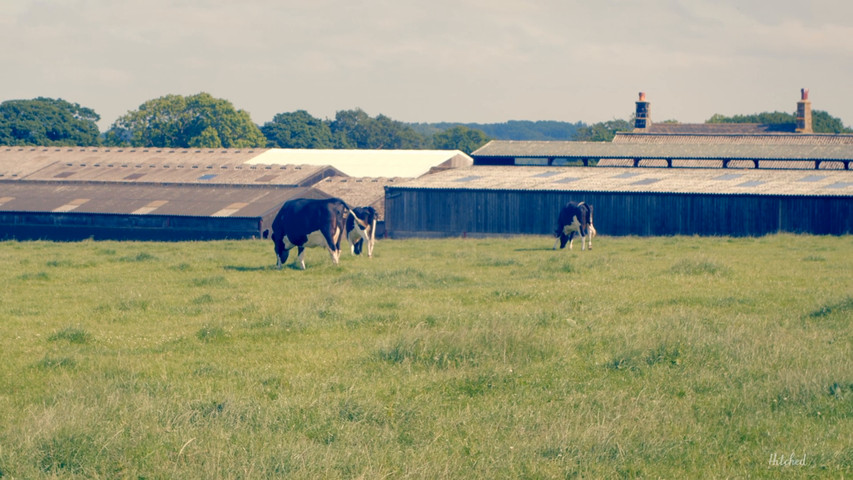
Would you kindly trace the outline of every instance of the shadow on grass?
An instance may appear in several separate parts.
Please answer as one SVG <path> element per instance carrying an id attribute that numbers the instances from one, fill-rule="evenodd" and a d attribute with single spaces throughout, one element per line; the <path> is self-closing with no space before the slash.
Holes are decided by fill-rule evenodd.
<path id="1" fill-rule="evenodd" d="M 245 266 L 231 265 L 227 265 L 222 268 L 229 271 L 248 272 L 268 271 L 272 270 L 276 270 L 275 265 L 259 266 Z"/>

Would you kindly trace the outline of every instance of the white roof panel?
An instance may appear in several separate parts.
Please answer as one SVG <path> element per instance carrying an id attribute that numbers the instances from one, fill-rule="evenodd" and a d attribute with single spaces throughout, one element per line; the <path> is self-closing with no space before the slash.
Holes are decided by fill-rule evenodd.
<path id="1" fill-rule="evenodd" d="M 452 160 L 461 158 L 466 165 L 470 165 L 474 162 L 469 156 L 458 150 L 331 150 L 309 149 L 270 149 L 247 161 L 246 164 L 283 165 L 298 165 L 331 166 L 352 177 L 398 177 L 413 178 L 426 174 L 433 168 Z"/>

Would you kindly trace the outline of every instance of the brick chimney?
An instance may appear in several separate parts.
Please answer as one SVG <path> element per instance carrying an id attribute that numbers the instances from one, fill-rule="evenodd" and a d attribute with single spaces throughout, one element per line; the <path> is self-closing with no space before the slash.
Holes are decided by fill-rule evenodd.
<path id="1" fill-rule="evenodd" d="M 649 107 L 650 103 L 646 101 L 645 92 L 639 92 L 639 99 L 636 103 L 635 118 L 635 124 L 634 126 L 635 130 L 640 129 L 648 129 L 651 125 L 650 111 Z"/>
<path id="2" fill-rule="evenodd" d="M 809 90 L 806 88 L 801 88 L 801 100 L 797 103 L 796 126 L 796 133 L 813 133 L 811 103 L 808 98 Z"/>

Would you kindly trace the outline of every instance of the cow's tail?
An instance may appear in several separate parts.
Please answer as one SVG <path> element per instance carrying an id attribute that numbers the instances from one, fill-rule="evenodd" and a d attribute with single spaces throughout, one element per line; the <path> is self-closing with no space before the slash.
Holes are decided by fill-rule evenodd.
<path id="1" fill-rule="evenodd" d="M 354 209 L 347 206 L 345 202 L 344 204 L 347 208 L 348 212 L 347 217 L 352 216 L 353 220 L 353 227 L 358 233 L 360 238 L 367 240 L 367 236 L 364 231 L 367 227 L 366 222 L 359 218 Z M 347 223 L 347 227 L 349 227 L 348 222 Z"/>

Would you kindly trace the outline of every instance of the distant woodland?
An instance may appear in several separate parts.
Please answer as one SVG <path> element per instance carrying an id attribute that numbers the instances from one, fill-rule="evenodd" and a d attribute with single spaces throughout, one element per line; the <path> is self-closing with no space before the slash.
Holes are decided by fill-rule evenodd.
<path id="1" fill-rule="evenodd" d="M 610 141 L 618 131 L 631 131 L 633 119 L 617 119 L 598 123 L 512 120 L 501 123 L 407 123 L 394 120 L 382 114 L 372 116 L 360 109 L 338 111 L 333 119 L 319 119 L 302 110 L 277 114 L 272 120 L 261 125 L 254 123 L 246 111 L 237 109 L 228 100 L 215 98 L 205 92 L 190 96 L 170 95 L 150 100 L 117 119 L 106 132 L 100 132 L 97 123 L 101 118 L 93 109 L 61 99 L 40 97 L 28 100 L 10 100 L 0 103 L 0 145 L 29 146 L 101 146 L 169 148 L 264 148 L 369 149 L 451 149 L 471 153 L 492 139 L 511 140 Z M 762 123 L 782 126 L 796 123 L 794 113 L 768 112 L 728 117 L 717 114 L 708 119 L 708 123 Z M 816 133 L 853 133 L 842 121 L 823 111 L 814 110 L 813 127 Z"/>

